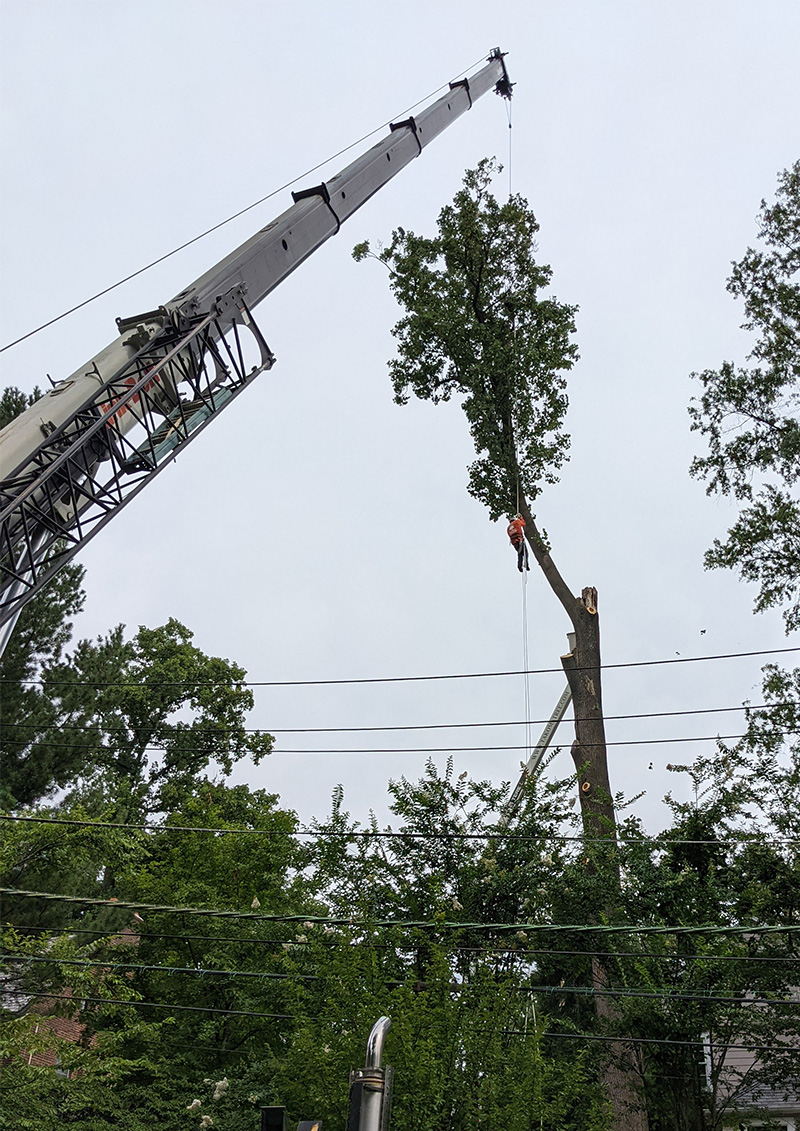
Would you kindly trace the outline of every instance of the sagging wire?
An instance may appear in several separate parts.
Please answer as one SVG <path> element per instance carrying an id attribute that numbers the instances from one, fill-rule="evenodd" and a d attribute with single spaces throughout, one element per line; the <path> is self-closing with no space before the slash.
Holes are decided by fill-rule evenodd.
<path id="1" fill-rule="evenodd" d="M 103 899 L 11 888 L 0 888 L 0 895 L 78 905 L 112 908 L 116 910 L 187 915 L 294 925 L 303 924 L 371 930 L 388 929 L 452 930 L 456 931 L 485 930 L 500 932 L 533 932 L 590 934 L 595 935 L 626 934 L 636 936 L 699 936 L 718 935 L 722 937 L 777 935 L 794 935 L 800 932 L 800 924 L 753 924 L 746 926 L 711 924 L 681 926 L 621 924 L 566 924 L 542 922 L 501 922 L 400 919 L 384 919 L 366 920 L 350 916 L 327 916 L 311 914 L 266 914 L 259 911 L 242 911 L 163 904 L 151 904 L 131 900 Z"/>
<path id="2" fill-rule="evenodd" d="M 493 992 L 530 994 L 659 999 L 744 1005 L 742 1006 L 765 1005 L 800 1008 L 800 999 L 792 998 L 760 997 L 741 994 L 679 993 L 672 990 L 656 991 L 628 987 L 616 989 L 568 985 L 534 984 L 528 985 L 490 987 Z M 324 981 L 326 976 L 264 971 L 247 971 L 228 969 L 206 969 L 199 967 L 178 967 L 109 961 L 105 958 L 88 960 L 62 959 L 53 956 L 5 955 L 6 960 L 27 963 L 37 962 L 55 966 L 69 965 L 95 969 L 155 972 L 173 974 L 189 974 L 202 977 L 213 976 L 240 977 L 268 981 Z M 426 988 L 447 986 L 451 993 L 474 990 L 486 991 L 487 987 L 478 983 L 433 981 L 424 984 Z M 394 986 L 403 986 L 403 981 L 392 979 L 386 984 Z M 25 994 L 29 991 L 12 988 L 11 992 Z"/>
<path id="3" fill-rule="evenodd" d="M 483 947 L 451 944 L 452 953 L 494 957 L 508 956 L 528 959 L 533 956 L 596 958 L 632 958 L 637 960 L 682 963 L 687 961 L 710 962 L 745 962 L 749 964 L 778 963 L 797 963 L 797 954 L 775 955 L 697 953 L 618 950 L 613 951 L 542 948 L 526 946 L 522 950 L 518 942 L 505 947 L 494 943 Z M 259 938 L 241 935 L 177 934 L 137 930 L 135 938 L 139 940 L 168 940 L 181 942 L 232 943 L 238 946 L 283 947 L 285 941 L 280 938 Z M 48 933 L 55 939 L 60 934 L 71 938 L 86 934 L 98 942 L 104 935 L 97 929 L 80 928 L 69 924 L 58 926 L 38 926 L 9 923 L 4 924 L 8 929 L 27 934 L 35 932 Z M 407 953 L 414 944 L 383 943 L 371 938 L 369 945 L 371 949 Z M 112 932 L 108 937 L 111 941 L 108 945 L 119 946 L 126 945 L 121 934 Z M 329 935 L 327 941 L 336 944 L 341 941 Z M 296 948 L 308 945 L 295 942 L 291 945 Z M 352 942 L 345 940 L 345 946 L 353 946 Z M 130 946 L 137 945 L 131 936 Z"/>
<path id="4" fill-rule="evenodd" d="M 246 687 L 305 687 L 403 683 L 511 677 L 526 673 L 516 670 L 508 670 L 407 676 L 340 678 L 293 680 L 170 680 L 148 681 L 144 684 L 128 681 L 60 680 L 36 678 L 12 680 L 0 677 L 0 687 L 7 685 L 21 686 L 46 685 L 50 687 L 67 686 L 80 686 L 126 688 L 182 686 L 204 687 L 230 683 L 237 688 Z M 664 658 L 651 660 L 608 663 L 601 664 L 602 671 L 704 662 L 775 655 L 800 652 L 800 646 L 785 647 L 698 656 Z M 527 674 L 532 675 L 558 674 L 563 676 L 563 667 L 531 669 Z M 575 667 L 574 671 L 596 671 L 596 666 Z"/>
<path id="5" fill-rule="evenodd" d="M 394 117 L 310 168 L 299 174 L 254 202 L 244 207 L 216 224 L 119 280 L 17 338 L 0 347 L 0 354 L 8 350 L 81 309 L 196 243 L 269 200 L 273 197 L 342 156 L 390 125 L 392 121 L 407 117 L 414 109 L 447 88 L 448 84 L 443 84 Z M 484 56 L 477 60 L 458 74 L 463 74 L 481 62 Z"/>

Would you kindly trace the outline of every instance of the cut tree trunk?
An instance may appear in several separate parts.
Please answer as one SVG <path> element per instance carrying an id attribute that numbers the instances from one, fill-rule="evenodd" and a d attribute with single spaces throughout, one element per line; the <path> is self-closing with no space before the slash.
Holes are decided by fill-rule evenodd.
<path id="1" fill-rule="evenodd" d="M 587 837 L 615 839 L 615 817 L 608 770 L 601 688 L 601 667 L 597 594 L 595 588 L 584 588 L 580 598 L 573 598 L 574 614 L 571 619 L 575 630 L 575 647 L 569 654 L 560 657 L 572 695 L 575 724 L 575 737 L 571 752 L 578 778 L 579 794 L 584 830 Z"/>
<path id="2" fill-rule="evenodd" d="M 576 598 L 561 576 L 538 529 L 525 499 L 520 497 L 519 508 L 526 525 L 526 536 L 536 561 L 572 623 L 575 641 L 573 650 L 561 660 L 572 695 L 575 724 L 575 737 L 571 752 L 578 778 L 580 807 L 585 838 L 592 843 L 598 839 L 616 843 L 616 821 L 609 777 L 602 702 L 600 638 L 596 588 L 588 587 Z M 637 1050 L 623 1040 L 609 1044 L 609 1059 L 604 1068 L 604 1081 L 612 1106 L 615 1131 L 649 1131 Z M 621 1016 L 617 1002 L 602 993 L 607 984 L 606 970 L 598 958 L 592 958 L 592 977 L 596 1014 L 600 1021 L 612 1024 Z M 587 853 L 587 866 L 600 847 L 592 844 Z M 608 843 L 603 857 L 608 859 Z"/>

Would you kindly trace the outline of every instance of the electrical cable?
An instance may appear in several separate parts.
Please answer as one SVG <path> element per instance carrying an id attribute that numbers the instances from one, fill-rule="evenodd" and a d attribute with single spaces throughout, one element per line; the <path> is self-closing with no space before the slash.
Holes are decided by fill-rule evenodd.
<path id="1" fill-rule="evenodd" d="M 433 755 L 447 753 L 496 752 L 526 752 L 528 748 L 527 744 L 473 745 L 428 747 L 374 748 L 359 747 L 292 748 L 272 747 L 269 752 L 270 756 L 278 755 L 341 754 L 406 754 L 423 753 Z M 634 740 L 608 740 L 594 743 L 582 742 L 582 748 L 632 747 L 709 742 L 739 741 L 749 736 L 745 733 L 701 736 L 683 736 Z M 142 753 L 160 753 L 168 750 L 173 753 L 196 753 L 205 751 L 211 759 L 215 755 L 213 744 L 217 736 L 204 734 L 196 745 L 187 747 L 169 744 L 147 744 L 142 747 Z M 101 745 L 97 746 L 83 745 L 79 743 L 56 743 L 44 739 L 28 744 L 34 746 L 40 745 L 48 748 L 78 750 L 88 754 L 113 754 L 113 747 Z M 772 730 L 774 735 L 792 736 L 798 733 L 794 728 Z"/>
<path id="2" fill-rule="evenodd" d="M 289 188 L 303 178 L 312 174 L 364 142 L 377 133 L 390 126 L 392 122 L 408 116 L 415 108 L 441 91 L 447 88 L 448 84 L 443 84 L 396 116 L 366 134 L 321 162 L 306 170 L 264 196 L 218 223 L 107 287 L 0 348 L 0 353 L 4 352 L 72 314 L 196 243 Z M 464 70 L 471 70 L 483 57 Z"/>
<path id="3" fill-rule="evenodd" d="M 281 973 L 258 971 L 246 971 L 227 969 L 208 969 L 197 967 L 183 967 L 120 962 L 112 961 L 107 958 L 97 958 L 90 960 L 70 959 L 22 954 L 17 955 L 5 953 L 2 958 L 7 962 L 31 962 L 62 966 L 67 965 L 106 970 L 123 970 L 133 972 L 158 972 L 172 974 L 190 974 L 202 977 L 219 976 L 285 981 L 290 980 L 304 980 L 317 981 L 322 980 L 322 976 L 296 973 Z"/>
<path id="4" fill-rule="evenodd" d="M 386 677 L 368 677 L 337 679 L 254 681 L 236 680 L 200 681 L 196 680 L 139 682 L 127 682 L 71 680 L 60 681 L 35 679 L 15 680 L 0 679 L 0 684 L 24 685 L 81 686 L 120 688 L 131 687 L 142 688 L 190 686 L 194 687 L 217 686 L 225 683 L 237 687 L 271 687 L 332 686 L 421 682 L 507 677 L 525 675 L 564 674 L 562 668 L 521 670 Z M 601 671 L 714 661 L 800 652 L 800 646 L 720 654 L 613 663 L 600 665 Z M 576 667 L 574 671 L 590 671 L 597 670 L 591 664 L 583 667 Z"/>
<path id="5" fill-rule="evenodd" d="M 528 984 L 524 985 L 492 985 L 469 982 L 422 981 L 422 987 L 426 989 L 447 987 L 451 992 L 470 991 L 513 993 L 534 993 L 558 995 L 660 999 L 671 1001 L 708 1002 L 718 1004 L 765 1005 L 800 1008 L 800 997 L 791 999 L 753 996 L 749 990 L 750 996 L 682 993 L 671 989 L 660 992 L 627 987 L 621 990 L 580 986 Z M 41 956 L 4 954 L 4 960 L 8 962 L 37 963 L 59 966 L 67 965 L 94 969 L 195 975 L 203 978 L 217 976 L 275 981 L 325 981 L 324 975 L 184 967 L 117 962 L 102 958 L 87 960 Z M 389 979 L 384 983 L 391 988 L 409 984 L 401 979 Z"/>
<path id="6" fill-rule="evenodd" d="M 82 994 L 77 998 L 67 995 L 61 995 L 44 992 L 25 991 L 24 993 L 0 986 L 0 994 L 29 997 L 46 998 L 53 1001 L 73 1001 L 77 1004 L 85 1002 L 166 1009 L 170 1011 L 192 1012 L 257 1017 L 268 1019 L 281 1019 L 292 1020 L 297 1018 L 294 1014 L 257 1012 L 245 1010 L 226 1009 L 206 1006 L 202 1007 L 124 999 L 104 998 Z"/>
<path id="7" fill-rule="evenodd" d="M 240 911 L 145 903 L 134 901 L 75 896 L 10 888 L 0 888 L 0 895 L 110 908 L 129 911 L 192 915 L 294 925 L 310 923 L 315 926 L 350 927 L 362 929 L 392 929 L 457 930 L 488 930 L 500 932 L 536 932 L 650 935 L 715 935 L 726 936 L 800 933 L 800 924 L 757 924 L 745 926 L 703 925 L 687 926 L 655 926 L 596 924 L 557 924 L 529 922 L 465 922 L 442 920 L 385 919 L 365 920 L 349 916 L 321 916 L 313 914 L 266 914 L 259 911 Z"/>
<path id="8" fill-rule="evenodd" d="M 495 956 L 506 955 L 528 958 L 534 954 L 551 957 L 626 958 L 672 962 L 697 961 L 763 963 L 798 963 L 800 955 L 732 955 L 630 951 L 577 950 L 527 947 L 522 951 L 517 947 L 481 947 L 457 945 L 450 948 L 455 953 Z M 140 940 L 160 940 L 220 943 L 234 943 L 238 946 L 260 946 L 283 947 L 284 940 L 276 938 L 269 939 L 238 936 L 201 935 L 138 931 L 126 942 L 124 936 L 117 934 L 106 935 L 96 930 L 65 925 L 61 927 L 25 925 L 6 923 L 6 927 L 26 934 L 32 932 L 50 932 L 53 937 L 63 936 L 92 935 L 96 941 L 106 937 L 114 941 L 108 944 L 115 947 L 138 946 Z M 402 945 L 369 940 L 369 949 L 403 950 Z M 326 936 L 326 945 L 332 948 L 338 944 L 335 938 Z M 294 947 L 307 945 L 294 942 Z M 347 940 L 346 946 L 354 945 Z"/>
<path id="9" fill-rule="evenodd" d="M 498 721 L 444 724 L 419 724 L 345 727 L 261 728 L 241 728 L 244 733 L 277 735 L 281 734 L 386 732 L 450 729 L 492 728 L 496 727 L 546 725 L 550 719 L 521 719 Z M 746 711 L 751 712 L 778 709 L 795 705 L 788 701 L 753 705 L 741 704 L 729 707 L 697 709 L 612 715 L 604 715 L 604 722 L 712 714 Z M 11 722 L 4 726 L 43 731 L 47 729 L 60 730 L 77 730 L 85 734 L 87 728 L 84 724 L 58 723 L 44 729 L 40 724 Z M 138 734 L 148 728 L 126 727 L 126 733 Z M 235 728 L 220 728 L 217 733 L 221 734 Z"/>
<path id="10" fill-rule="evenodd" d="M 624 1035 L 616 1036 L 609 1036 L 572 1032 L 545 1031 L 540 1036 L 561 1039 L 575 1039 L 617 1044 L 669 1045 L 674 1046 L 705 1047 L 705 1043 L 702 1039 L 694 1040 L 686 1040 L 667 1038 L 647 1038 Z M 744 1051 L 760 1053 L 767 1052 L 789 1053 L 794 1052 L 796 1047 L 791 1045 L 732 1044 L 727 1043 L 713 1047 L 726 1051 Z M 504 1034 L 527 1036 L 524 1030 L 503 1029 Z"/>
<path id="11" fill-rule="evenodd" d="M 259 1011 L 227 1009 L 204 1006 L 171 1005 L 163 1003 L 81 995 L 79 999 L 68 996 L 42 992 L 30 992 L 23 996 L 45 998 L 52 1001 L 74 1001 L 76 1005 L 83 1002 L 164 1009 L 170 1011 L 192 1012 L 273 1019 L 304 1021 L 296 1014 L 270 1013 Z M 545 1031 L 540 1036 L 562 1039 L 576 1039 L 621 1044 L 646 1044 L 702 1047 L 705 1042 L 667 1038 L 647 1038 L 627 1036 L 608 1036 L 575 1032 L 564 1033 Z M 793 1045 L 729 1044 L 719 1046 L 726 1050 L 739 1051 L 790 1053 L 796 1050 Z M 529 1036 L 524 1030 L 503 1029 L 504 1034 Z M 0 994 L 20 996 L 18 992 L 0 986 Z"/>
<path id="12" fill-rule="evenodd" d="M 301 829 L 291 830 L 183 825 L 122 823 L 8 814 L 0 814 L 0 821 L 8 821 L 128 831 L 209 833 L 230 835 L 237 834 L 285 837 L 306 836 L 319 838 L 332 837 L 347 839 L 373 839 L 478 840 L 500 838 L 505 842 L 519 841 L 526 842 L 593 844 L 615 846 L 619 844 L 645 845 L 653 842 L 659 851 L 673 845 L 714 846 L 721 847 L 752 843 L 761 844 L 757 834 L 721 839 L 689 839 L 673 838 L 661 839 L 662 835 L 630 837 L 587 838 L 581 835 L 544 834 L 520 834 L 506 833 L 502 828 L 473 833 L 459 832 L 419 832 L 396 830 L 357 830 L 341 831 L 325 829 Z M 800 837 L 777 837 L 769 833 L 770 843 L 800 844 Z"/>

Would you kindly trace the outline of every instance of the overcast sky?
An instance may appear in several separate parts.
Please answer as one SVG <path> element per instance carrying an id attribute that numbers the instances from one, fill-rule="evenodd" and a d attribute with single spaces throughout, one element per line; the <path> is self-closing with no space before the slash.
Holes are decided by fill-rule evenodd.
<path id="1" fill-rule="evenodd" d="M 203 650 L 240 662 L 257 682 L 520 670 L 523 656 L 521 582 L 504 532 L 464 490 L 471 445 L 459 406 L 393 405 L 386 368 L 397 312 L 380 265 L 350 259 L 356 241 L 386 239 L 397 224 L 428 234 L 466 169 L 492 153 L 511 165 L 512 189 L 526 196 L 540 221 L 540 257 L 552 265 L 557 298 L 576 304 L 580 361 L 569 378 L 572 460 L 536 507 L 559 566 L 572 588 L 598 587 L 606 664 L 786 647 L 779 615 L 751 615 L 754 591 L 728 574 L 703 572 L 702 552 L 732 519 L 729 504 L 708 499 L 686 470 L 701 441 L 689 432 L 690 373 L 748 353 L 741 310 L 724 289 L 731 262 L 754 240 L 759 202 L 774 195 L 777 173 L 798 158 L 798 0 L 670 0 L 541 0 L 402 4 L 184 0 L 2 0 L 2 344 L 17 337 L 282 185 L 409 107 L 501 46 L 515 87 L 510 135 L 504 102 L 488 93 L 255 311 L 278 361 L 82 552 L 89 599 L 76 627 L 81 636 L 181 619 Z M 386 815 L 388 778 L 422 773 L 425 753 L 291 753 L 292 749 L 427 746 L 515 746 L 525 742 L 521 726 L 485 730 L 278 736 L 275 754 L 258 768 L 240 767 L 235 778 L 276 791 L 304 820 L 325 814 L 338 781 L 353 813 Z M 270 728 L 387 726 L 520 720 L 524 714 L 524 681 L 516 677 L 424 683 L 258 689 L 250 725 Z M 160 305 L 292 202 L 287 189 L 265 205 L 2 356 L 2 382 L 29 389 L 69 374 L 117 335 L 113 319 Z M 759 699 L 759 659 L 608 670 L 603 681 L 607 715 L 729 707 Z M 614 789 L 648 792 L 634 807 L 653 831 L 664 824 L 663 793 L 687 788 L 664 768 L 714 744 L 611 746 L 610 771 Z M 527 590 L 530 667 L 557 668 L 569 624 L 543 580 L 532 572 Z M 741 714 L 607 723 L 611 742 L 740 733 Z M 455 751 L 455 768 L 497 780 L 517 780 L 522 750 Z M 558 674 L 530 677 L 532 716 L 547 718 L 564 684 Z M 353 158 L 358 149 L 297 185 L 316 184 Z M 566 747 L 549 772 L 572 770 Z"/>

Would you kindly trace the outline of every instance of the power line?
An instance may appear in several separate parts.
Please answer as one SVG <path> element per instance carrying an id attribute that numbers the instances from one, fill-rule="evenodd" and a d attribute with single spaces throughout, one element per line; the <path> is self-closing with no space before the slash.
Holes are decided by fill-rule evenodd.
<path id="1" fill-rule="evenodd" d="M 667 1045 L 697 1047 L 705 1047 L 705 1043 L 702 1039 L 694 1040 L 686 1040 L 667 1038 L 648 1038 L 627 1036 L 607 1036 L 577 1032 L 563 1032 L 545 1031 L 541 1037 L 564 1039 L 575 1039 L 618 1044 Z M 758 1053 L 769 1052 L 787 1053 L 795 1051 L 796 1047 L 788 1044 L 776 1045 L 714 1043 L 714 1050 L 735 1051 L 746 1051 Z M 504 1033 L 508 1035 L 529 1036 L 525 1030 L 504 1029 Z"/>
<path id="2" fill-rule="evenodd" d="M 610 845 L 654 843 L 658 849 L 676 845 L 736 846 L 740 844 L 759 843 L 758 833 L 723 839 L 695 839 L 663 838 L 663 833 L 655 836 L 628 837 L 588 838 L 581 835 L 506 833 L 501 827 L 480 832 L 419 832 L 396 830 L 364 830 L 298 829 L 294 830 L 155 824 L 118 823 L 66 818 L 62 819 L 23 815 L 0 814 L 0 821 L 9 821 L 106 829 L 125 831 L 206 833 L 232 835 L 239 834 L 284 837 L 306 836 L 319 838 L 332 837 L 347 839 L 391 839 L 466 840 L 500 839 L 504 841 L 549 842 Z M 800 837 L 776 837 L 769 833 L 770 843 L 800 843 Z"/>
<path id="3" fill-rule="evenodd" d="M 321 162 L 303 172 L 259 199 L 178 246 L 60 314 L 0 348 L 0 354 L 72 314 L 196 243 L 294 185 L 299 180 L 312 174 L 364 142 L 381 130 L 386 128 L 394 121 L 407 115 L 418 106 L 446 88 L 448 84 L 443 84 L 392 119 L 375 128 Z M 465 69 L 470 71 L 483 57 Z"/>
<path id="4" fill-rule="evenodd" d="M 16 685 L 81 686 L 122 688 L 129 687 L 143 688 L 188 686 L 192 687 L 213 686 L 229 683 L 238 687 L 270 687 L 331 686 L 456 680 L 549 674 L 564 674 L 563 668 L 538 669 L 408 676 L 305 680 L 263 681 L 230 680 L 206 681 L 195 680 L 140 682 L 127 682 L 71 680 L 60 681 L 35 679 L 19 680 L 0 680 L 0 685 L 7 683 Z M 800 651 L 800 646 L 691 657 L 680 657 L 643 661 L 624 662 L 600 665 L 601 671 L 732 659 L 790 653 Z M 575 671 L 592 671 L 597 669 L 592 665 L 574 668 Z"/>
<path id="5" fill-rule="evenodd" d="M 767 997 L 727 995 L 695 994 L 676 993 L 671 991 L 662 992 L 625 989 L 617 990 L 606 988 L 531 985 L 523 988 L 531 992 L 552 995 L 567 994 L 571 996 L 590 996 L 598 998 L 611 997 L 623 998 L 656 999 L 667 1001 L 698 1002 L 721 1004 L 760 1005 L 773 1005 L 799 1008 L 800 999 L 775 999 Z"/>
<path id="6" fill-rule="evenodd" d="M 499 956 L 503 954 L 527 958 L 531 956 L 603 958 L 629 958 L 670 962 L 697 961 L 763 963 L 797 963 L 799 955 L 733 955 L 631 951 L 580 950 L 525 947 L 524 953 L 517 947 L 481 947 L 457 945 L 450 948 L 454 953 Z M 139 940 L 159 940 L 224 943 L 234 943 L 238 946 L 256 946 L 283 947 L 285 940 L 234 936 L 179 934 L 137 931 L 127 944 L 119 934 L 104 936 L 114 939 L 114 946 L 138 946 Z M 67 924 L 61 927 L 24 925 L 7 923 L 8 928 L 24 932 L 48 932 L 55 937 L 57 931 L 69 936 L 90 935 L 97 940 L 103 933 L 86 928 L 77 928 Z M 403 944 L 387 943 L 369 940 L 370 949 L 404 950 Z M 326 946 L 337 946 L 337 940 L 327 935 Z M 301 947 L 307 944 L 293 942 L 293 947 Z"/>
<path id="7" fill-rule="evenodd" d="M 172 1005 L 156 1002 L 99 997 L 82 995 L 77 999 L 68 996 L 42 992 L 31 992 L 24 995 L 29 998 L 34 997 L 57 1001 L 73 1002 L 77 1005 L 84 1002 L 164 1009 L 170 1011 L 196 1012 L 210 1014 L 301 1021 L 306 1019 L 295 1014 L 269 1013 L 260 1011 L 225 1009 L 219 1007 Z M 704 1042 L 700 1039 L 694 1041 L 669 1038 L 649 1038 L 626 1036 L 608 1036 L 578 1032 L 564 1032 L 546 1031 L 541 1034 L 542 1038 L 575 1039 L 620 1044 L 666 1045 L 703 1047 Z M 788 1053 L 794 1052 L 796 1047 L 788 1044 L 776 1045 L 762 1045 L 757 1043 L 737 1044 L 725 1044 L 717 1047 L 733 1051 L 769 1052 Z M 505 1035 L 533 1036 L 534 1032 L 504 1028 Z M 0 987 L 0 994 L 22 996 L 16 991 Z"/>
<path id="8" fill-rule="evenodd" d="M 95 969 L 99 968 L 131 971 L 158 972 L 173 974 L 189 974 L 203 977 L 220 976 L 284 981 L 289 980 L 308 980 L 317 981 L 322 980 L 322 975 L 295 974 L 260 971 L 246 971 L 227 969 L 209 969 L 197 967 L 186 967 L 130 963 L 111 961 L 107 958 L 86 960 L 27 955 L 26 954 L 14 955 L 6 953 L 2 956 L 6 962 L 33 962 L 59 966 L 69 965 Z"/>
<path id="9" fill-rule="evenodd" d="M 280 1019 L 293 1020 L 297 1018 L 294 1014 L 270 1013 L 203 1006 L 192 1006 L 151 1002 L 140 1000 L 105 998 L 81 994 L 79 998 L 69 996 L 37 991 L 21 991 L 0 986 L 0 993 L 8 995 L 43 998 L 54 1001 L 74 1002 L 78 1006 L 83 1002 L 157 1008 L 173 1011 L 194 1012 L 240 1016 L 258 1017 L 268 1019 Z"/>
<path id="10" fill-rule="evenodd" d="M 268 728 L 241 728 L 242 732 L 249 734 L 268 734 L 272 736 L 283 734 L 342 733 L 365 733 L 430 730 L 445 730 L 537 725 L 549 723 L 549 719 L 521 720 L 443 724 L 420 724 L 340 727 Z M 712 708 L 615 715 L 604 715 L 605 722 L 711 714 L 744 711 L 772 710 L 794 705 L 786 702 L 767 704 L 741 704 L 731 707 Z M 75 730 L 85 733 L 87 728 L 84 724 L 58 723 L 46 728 L 39 724 L 10 722 L 5 727 L 32 729 L 42 732 L 46 730 Z M 147 730 L 147 728 L 125 726 L 126 734 L 137 734 Z M 239 728 L 218 728 L 215 733 L 223 734 Z"/>
<path id="11" fill-rule="evenodd" d="M 581 986 L 527 984 L 523 985 L 489 985 L 471 982 L 437 981 L 422 980 L 421 985 L 423 989 L 447 987 L 453 992 L 470 991 L 513 993 L 535 993 L 555 995 L 656 999 L 727 1004 L 800 1007 L 800 998 L 787 999 L 755 996 L 748 990 L 749 996 L 681 993 L 671 990 L 657 991 L 626 987 L 619 990 L 606 987 L 601 988 Z M 184 967 L 108 961 L 107 957 L 84 960 L 42 956 L 5 954 L 4 959 L 9 962 L 40 963 L 58 966 L 69 965 L 83 968 L 123 970 L 133 972 L 154 972 L 171 974 L 187 974 L 205 978 L 215 976 L 273 981 L 325 981 L 324 975 L 316 975 L 192 967 Z M 386 985 L 392 987 L 407 985 L 408 980 L 388 979 Z"/>
<path id="12" fill-rule="evenodd" d="M 800 924 L 769 924 L 742 926 L 707 925 L 685 926 L 650 926 L 598 924 L 555 924 L 527 922 L 516 923 L 390 919 L 363 920 L 350 916 L 321 916 L 313 914 L 273 914 L 145 903 L 139 902 L 76 896 L 0 887 L 0 894 L 56 902 L 107 907 L 123 910 L 196 915 L 292 925 L 310 923 L 316 926 L 350 927 L 366 929 L 484 930 L 503 932 L 537 931 L 606 934 L 662 935 L 715 934 L 721 935 L 792 934 L 800 932 Z"/>
<path id="13" fill-rule="evenodd" d="M 275 748 L 271 753 L 292 754 L 345 754 L 358 753 L 381 754 L 406 753 L 431 753 L 525 751 L 529 749 L 527 745 L 506 744 L 498 745 L 435 747 L 379 748 L 293 748 L 289 749 Z M 582 742 L 580 747 L 585 748 L 616 746 L 636 746 L 707 741 L 738 741 L 748 736 L 745 734 L 691 736 L 634 740 L 610 740 L 592 743 Z M 795 734 L 793 728 L 772 733 Z"/>
<path id="14" fill-rule="evenodd" d="M 288 748 L 272 747 L 270 754 L 296 755 L 321 754 L 337 755 L 342 754 L 407 754 L 420 753 L 433 754 L 484 752 L 517 752 L 530 750 L 526 744 L 501 744 L 496 745 L 433 747 L 373 748 L 362 747 Z M 582 742 L 582 748 L 681 744 L 699 742 L 739 741 L 746 738 L 747 734 L 706 735 L 634 740 L 609 740 L 593 743 Z M 196 753 L 206 747 L 209 756 L 214 757 L 213 745 L 217 736 L 202 735 L 197 744 L 189 747 L 172 745 L 166 742 L 144 745 L 141 752 L 161 752 L 167 750 L 176 753 Z M 113 746 L 84 746 L 79 743 L 59 743 L 49 741 L 45 738 L 28 744 L 34 747 L 40 745 L 50 748 L 76 750 L 86 753 L 106 754 L 115 752 Z M 772 731 L 783 736 L 796 734 L 793 728 Z"/>

